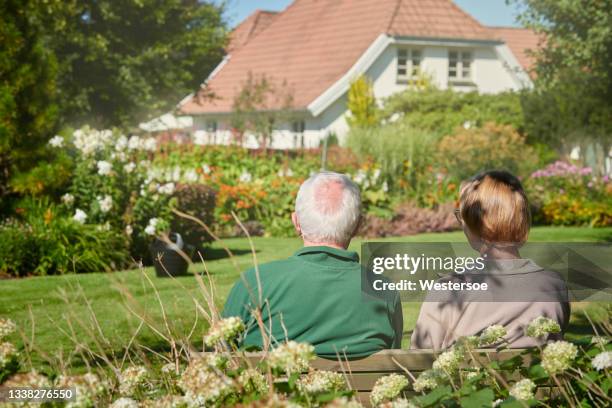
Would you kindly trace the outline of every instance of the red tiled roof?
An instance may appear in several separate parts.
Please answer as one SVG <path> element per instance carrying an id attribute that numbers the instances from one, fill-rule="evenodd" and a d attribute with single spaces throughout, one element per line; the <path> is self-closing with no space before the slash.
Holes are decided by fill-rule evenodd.
<path id="1" fill-rule="evenodd" d="M 497 37 L 505 42 L 517 59 L 520 65 L 528 72 L 532 71 L 535 61 L 533 57 L 529 54 L 529 50 L 535 51 L 538 49 L 540 38 L 535 32 L 529 29 L 522 28 L 502 27 L 488 27 Z"/>
<path id="2" fill-rule="evenodd" d="M 429 38 L 484 40 L 493 40 L 491 32 L 448 0 L 296 0 L 292 4 L 257 29 L 257 15 L 252 15 L 235 30 L 232 41 L 233 50 L 227 62 L 202 90 L 183 104 L 180 109 L 183 114 L 216 113 L 231 112 L 234 98 L 239 92 L 251 72 L 254 77 L 264 76 L 271 82 L 277 84 L 286 83 L 286 87 L 293 95 L 293 108 L 304 109 L 346 73 L 380 34 Z M 243 42 L 244 32 L 257 31 L 256 35 L 248 35 Z"/>
<path id="3" fill-rule="evenodd" d="M 279 13 L 272 11 L 260 10 L 256 10 L 233 30 L 230 36 L 230 41 L 227 50 L 228 54 L 236 51 L 254 37 L 270 25 L 277 15 Z"/>

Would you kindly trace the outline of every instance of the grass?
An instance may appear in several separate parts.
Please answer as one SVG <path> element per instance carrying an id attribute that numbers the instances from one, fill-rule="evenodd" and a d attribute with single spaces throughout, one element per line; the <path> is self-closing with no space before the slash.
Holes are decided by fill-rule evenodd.
<path id="1" fill-rule="evenodd" d="M 151 268 L 121 272 L 39 277 L 1 281 L 0 286 L 0 316 L 9 317 L 18 323 L 27 339 L 34 339 L 35 351 L 32 362 L 35 367 L 44 364 L 47 356 L 60 356 L 64 360 L 71 360 L 69 353 L 77 344 L 85 344 L 90 347 L 96 343 L 105 350 L 122 350 L 134 336 L 138 343 L 152 350 L 167 350 L 167 343 L 153 329 L 139 326 L 141 316 L 154 323 L 163 334 L 168 329 L 175 334 L 194 331 L 194 338 L 200 338 L 206 328 L 202 317 L 198 316 L 196 303 L 206 304 L 193 276 L 174 279 L 156 278 Z M 232 285 L 238 278 L 239 272 L 254 264 L 247 239 L 225 239 L 224 244 L 234 252 L 237 269 L 219 244 L 213 245 L 205 255 L 207 267 L 215 285 L 215 303 L 220 309 Z M 612 228 L 601 229 L 540 227 L 532 230 L 530 241 L 582 242 L 587 241 L 612 241 Z M 301 244 L 298 239 L 256 238 L 252 241 L 256 249 L 257 262 L 261 263 L 290 256 Z M 417 242 L 461 242 L 465 240 L 461 232 L 453 232 L 386 239 L 388 241 Z M 419 304 L 404 304 L 405 341 L 414 326 Z M 572 330 L 577 333 L 585 331 L 586 322 L 576 315 L 572 319 Z M 18 335 L 8 339 L 23 348 L 23 342 Z M 193 272 L 203 272 L 204 265 L 198 264 L 193 266 Z M 350 248 L 359 251 L 360 240 L 355 240 Z M 593 308 L 593 305 L 578 304 L 574 309 Z M 163 325 L 164 313 L 169 323 L 168 328 Z M 592 314 L 603 313 L 595 307 Z M 160 306 L 157 296 L 162 300 L 163 310 Z"/>

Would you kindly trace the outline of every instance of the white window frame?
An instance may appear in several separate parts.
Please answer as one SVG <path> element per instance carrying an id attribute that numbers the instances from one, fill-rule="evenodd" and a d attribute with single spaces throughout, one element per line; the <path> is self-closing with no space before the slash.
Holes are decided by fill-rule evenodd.
<path id="1" fill-rule="evenodd" d="M 306 129 L 306 125 L 305 120 L 296 120 L 292 122 L 291 127 L 294 138 L 294 148 L 304 148 L 304 133 Z"/>
<path id="2" fill-rule="evenodd" d="M 474 52 L 470 49 L 452 49 L 448 51 L 448 71 L 447 69 L 449 83 L 466 83 L 473 84 L 474 66 Z M 451 75 L 453 72 L 455 75 Z"/>
<path id="3" fill-rule="evenodd" d="M 398 83 L 405 83 L 418 76 L 421 69 L 421 65 L 423 61 L 423 50 L 419 48 L 403 47 L 397 47 L 396 63 L 396 75 Z"/>

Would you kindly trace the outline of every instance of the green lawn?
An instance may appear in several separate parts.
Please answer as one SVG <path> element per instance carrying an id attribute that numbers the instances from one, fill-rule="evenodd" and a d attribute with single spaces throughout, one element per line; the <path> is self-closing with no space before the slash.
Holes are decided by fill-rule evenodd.
<path id="1" fill-rule="evenodd" d="M 63 359 L 69 359 L 69 352 L 75 349 L 75 342 L 92 346 L 97 342 L 98 346 L 107 350 L 121 350 L 134 334 L 138 343 L 154 350 L 165 350 L 167 346 L 160 336 L 146 326 L 138 329 L 140 320 L 135 314 L 145 317 L 164 333 L 167 329 L 163 323 L 162 313 L 166 315 L 169 328 L 176 337 L 182 337 L 193 329 L 194 339 L 200 338 L 205 328 L 202 317 L 197 314 L 196 302 L 204 303 L 204 299 L 195 279 L 191 277 L 184 277 L 173 280 L 156 278 L 149 267 L 144 272 L 139 269 L 116 273 L 103 273 L 42 277 L 0 281 L 0 315 L 9 317 L 18 323 L 28 338 L 33 338 L 37 351 L 33 356 L 33 364 L 38 366 L 44 359 L 42 355 L 57 356 L 61 353 Z M 215 302 L 220 308 L 230 288 L 239 275 L 239 271 L 252 266 L 253 260 L 247 239 L 228 239 L 223 242 L 235 255 L 236 268 L 226 255 L 220 244 L 213 245 L 205 255 L 208 260 L 206 264 L 216 287 Z M 612 241 L 612 229 L 564 228 L 533 228 L 530 241 Z M 298 239 L 254 238 L 257 262 L 261 263 L 288 256 L 301 246 Z M 434 242 L 462 242 L 464 238 L 462 232 L 455 232 L 386 239 L 391 241 Z M 405 340 L 414 325 L 418 309 L 418 304 L 404 304 Z M 582 321 L 577 316 L 574 320 L 576 332 L 584 330 Z M 92 311 L 107 343 L 93 324 Z M 193 267 L 193 272 L 201 272 L 204 265 L 198 264 Z M 360 240 L 355 240 L 350 248 L 359 250 Z M 19 336 L 15 335 L 11 340 L 22 346 Z M 163 303 L 163 313 L 157 298 L 156 290 Z"/>

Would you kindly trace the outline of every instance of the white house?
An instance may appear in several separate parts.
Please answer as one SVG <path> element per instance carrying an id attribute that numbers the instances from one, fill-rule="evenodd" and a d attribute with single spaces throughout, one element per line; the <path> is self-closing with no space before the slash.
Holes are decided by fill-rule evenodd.
<path id="1" fill-rule="evenodd" d="M 405 89 L 417 71 L 428 73 L 438 87 L 492 93 L 532 86 L 529 72 L 531 61 L 526 50 L 536 48 L 538 43 L 536 35 L 529 30 L 517 28 L 485 27 L 449 0 L 296 0 L 282 12 L 256 11 L 234 30 L 226 57 L 204 83 L 197 93 L 188 96 L 177 106 L 177 113 L 194 117 L 194 134 L 200 143 L 228 144 L 232 142 L 231 116 L 235 99 L 249 76 L 264 76 L 270 81 L 289 90 L 293 98 L 294 120 L 290 123 L 275 123 L 271 148 L 317 147 L 325 136 L 334 132 L 342 143 L 348 131 L 346 97 L 351 81 L 363 73 L 372 80 L 376 97 L 383 98 Z M 256 148 L 258 143 L 255 137 L 247 135 L 245 146 Z M 281 107 L 270 105 L 270 110 Z"/>

